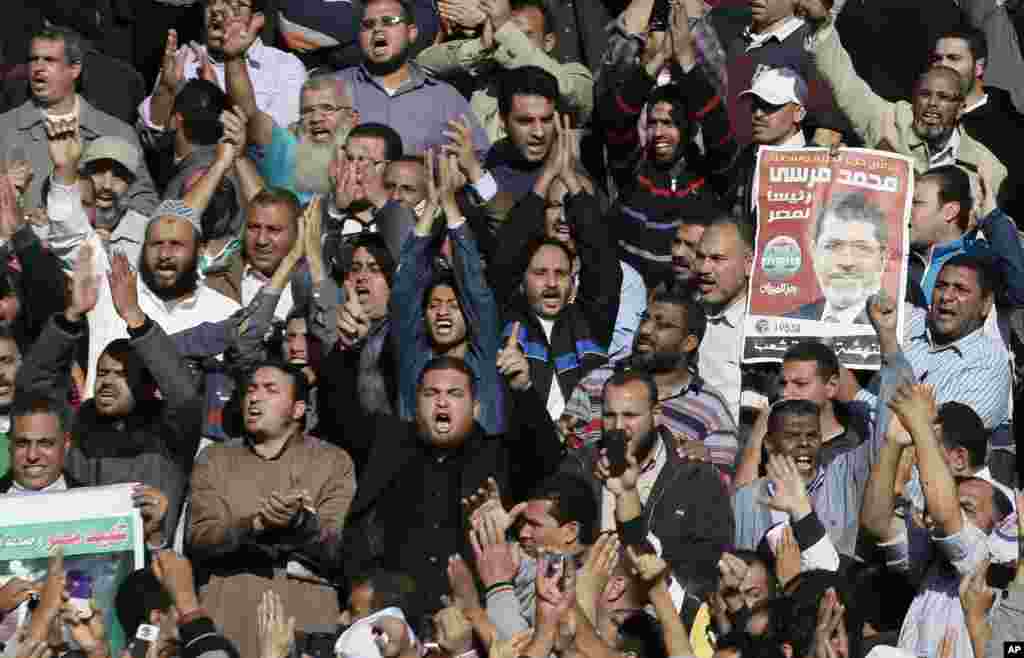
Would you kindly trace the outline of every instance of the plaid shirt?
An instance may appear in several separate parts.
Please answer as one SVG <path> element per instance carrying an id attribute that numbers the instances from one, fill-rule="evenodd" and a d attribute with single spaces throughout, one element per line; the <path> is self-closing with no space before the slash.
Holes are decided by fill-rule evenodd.
<path id="1" fill-rule="evenodd" d="M 655 416 L 655 425 L 664 427 L 680 441 L 701 441 L 708 450 L 710 462 L 717 467 L 726 486 L 730 486 L 738 449 L 736 425 L 721 394 L 694 374 L 688 386 L 671 396 L 659 400 L 659 408 Z M 605 383 L 615 371 L 615 364 L 608 364 L 592 371 L 578 383 L 566 405 L 558 424 L 565 444 L 571 450 L 579 450 L 600 440 L 603 427 L 603 391 Z"/>

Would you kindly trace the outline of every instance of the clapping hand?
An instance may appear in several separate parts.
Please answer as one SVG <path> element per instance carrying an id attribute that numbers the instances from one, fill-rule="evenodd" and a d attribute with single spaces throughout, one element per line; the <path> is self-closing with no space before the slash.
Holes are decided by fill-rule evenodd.
<path id="1" fill-rule="evenodd" d="M 272 590 L 264 591 L 257 609 L 257 632 L 260 648 L 260 658 L 286 658 L 290 655 L 294 637 L 296 617 L 285 618 L 284 606 L 279 596 Z"/>
<path id="2" fill-rule="evenodd" d="M 776 510 L 789 514 L 793 521 L 799 520 L 810 514 L 812 509 L 804 481 L 797 468 L 795 461 L 790 456 L 772 455 L 766 465 L 767 474 L 774 488 L 772 496 L 759 496 L 759 502 Z"/>
<path id="3" fill-rule="evenodd" d="M 354 281 L 350 278 L 345 280 L 346 300 L 344 304 L 338 307 L 337 314 L 337 325 L 341 346 L 345 349 L 351 349 L 367 337 L 370 326 L 370 321 L 358 298 Z"/>
<path id="4" fill-rule="evenodd" d="M 137 274 L 130 265 L 127 256 L 121 252 L 115 252 L 111 258 L 111 268 L 108 274 L 108 280 L 112 299 L 118 315 L 128 324 L 129 328 L 139 328 L 145 323 L 146 317 L 139 306 L 137 284 Z"/>
<path id="5" fill-rule="evenodd" d="M 91 243 L 87 241 L 82 246 L 79 251 L 72 277 L 71 286 L 71 300 L 65 311 L 65 317 L 69 322 L 76 323 L 96 306 L 99 292 L 98 276 L 95 272 L 94 263 L 94 249 Z"/>
<path id="6" fill-rule="evenodd" d="M 470 183 L 475 183 L 483 176 L 483 168 L 477 156 L 469 119 L 464 114 L 460 118 L 448 121 L 448 129 L 441 134 L 451 142 L 441 146 L 443 154 L 456 156 L 458 161 L 458 168 Z"/>
<path id="7" fill-rule="evenodd" d="M 937 417 L 937 406 L 931 385 L 906 383 L 897 389 L 888 405 L 903 425 L 911 435 L 930 431 Z"/>

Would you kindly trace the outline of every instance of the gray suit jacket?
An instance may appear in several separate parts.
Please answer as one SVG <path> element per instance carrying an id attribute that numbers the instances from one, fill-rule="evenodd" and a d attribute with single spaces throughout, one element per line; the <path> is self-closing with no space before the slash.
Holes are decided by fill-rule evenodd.
<path id="1" fill-rule="evenodd" d="M 10 161 L 19 147 L 24 151 L 22 156 L 29 161 L 35 174 L 26 193 L 24 202 L 27 208 L 45 207 L 44 184 L 48 180 L 51 167 L 43 114 L 30 100 L 16 108 L 0 115 L 0 157 Z M 138 138 L 133 128 L 121 120 L 97 110 L 80 96 L 80 129 L 83 141 L 87 143 L 101 136 L 115 136 L 124 138 L 142 151 Z M 143 158 L 133 180 L 124 197 L 125 205 L 148 217 L 155 208 L 159 200 Z"/>

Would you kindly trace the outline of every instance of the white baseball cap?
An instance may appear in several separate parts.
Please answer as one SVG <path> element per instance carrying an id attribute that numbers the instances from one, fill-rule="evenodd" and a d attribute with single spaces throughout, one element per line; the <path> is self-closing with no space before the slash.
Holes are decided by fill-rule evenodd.
<path id="1" fill-rule="evenodd" d="M 754 95 L 773 105 L 783 105 L 787 103 L 796 103 L 805 107 L 808 93 L 806 83 L 799 73 L 790 68 L 768 68 L 761 71 L 754 77 L 751 88 L 742 92 L 739 96 Z"/>

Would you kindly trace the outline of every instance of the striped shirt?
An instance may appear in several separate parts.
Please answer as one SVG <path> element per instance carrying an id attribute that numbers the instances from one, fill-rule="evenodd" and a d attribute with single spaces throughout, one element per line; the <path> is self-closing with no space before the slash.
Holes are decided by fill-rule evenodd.
<path id="1" fill-rule="evenodd" d="M 717 466 L 727 486 L 731 481 L 738 450 L 736 425 L 721 394 L 694 374 L 688 386 L 671 396 L 660 399 L 655 416 L 656 425 L 663 426 L 679 440 L 701 441 L 708 450 L 710 462 Z M 615 364 L 608 364 L 593 370 L 580 381 L 567 402 L 558 424 L 567 447 L 572 450 L 578 450 L 600 441 L 603 425 L 603 391 L 605 383 L 615 371 Z"/>
<path id="2" fill-rule="evenodd" d="M 956 401 L 970 406 L 979 415 L 988 430 L 1008 422 L 1011 376 L 1007 352 L 1001 342 L 985 334 L 983 329 L 979 329 L 950 344 L 943 346 L 933 346 L 926 321 L 926 311 L 915 307 L 911 310 L 905 333 L 903 351 L 913 370 L 916 380 L 934 386 L 936 402 L 940 405 L 948 401 Z"/>

